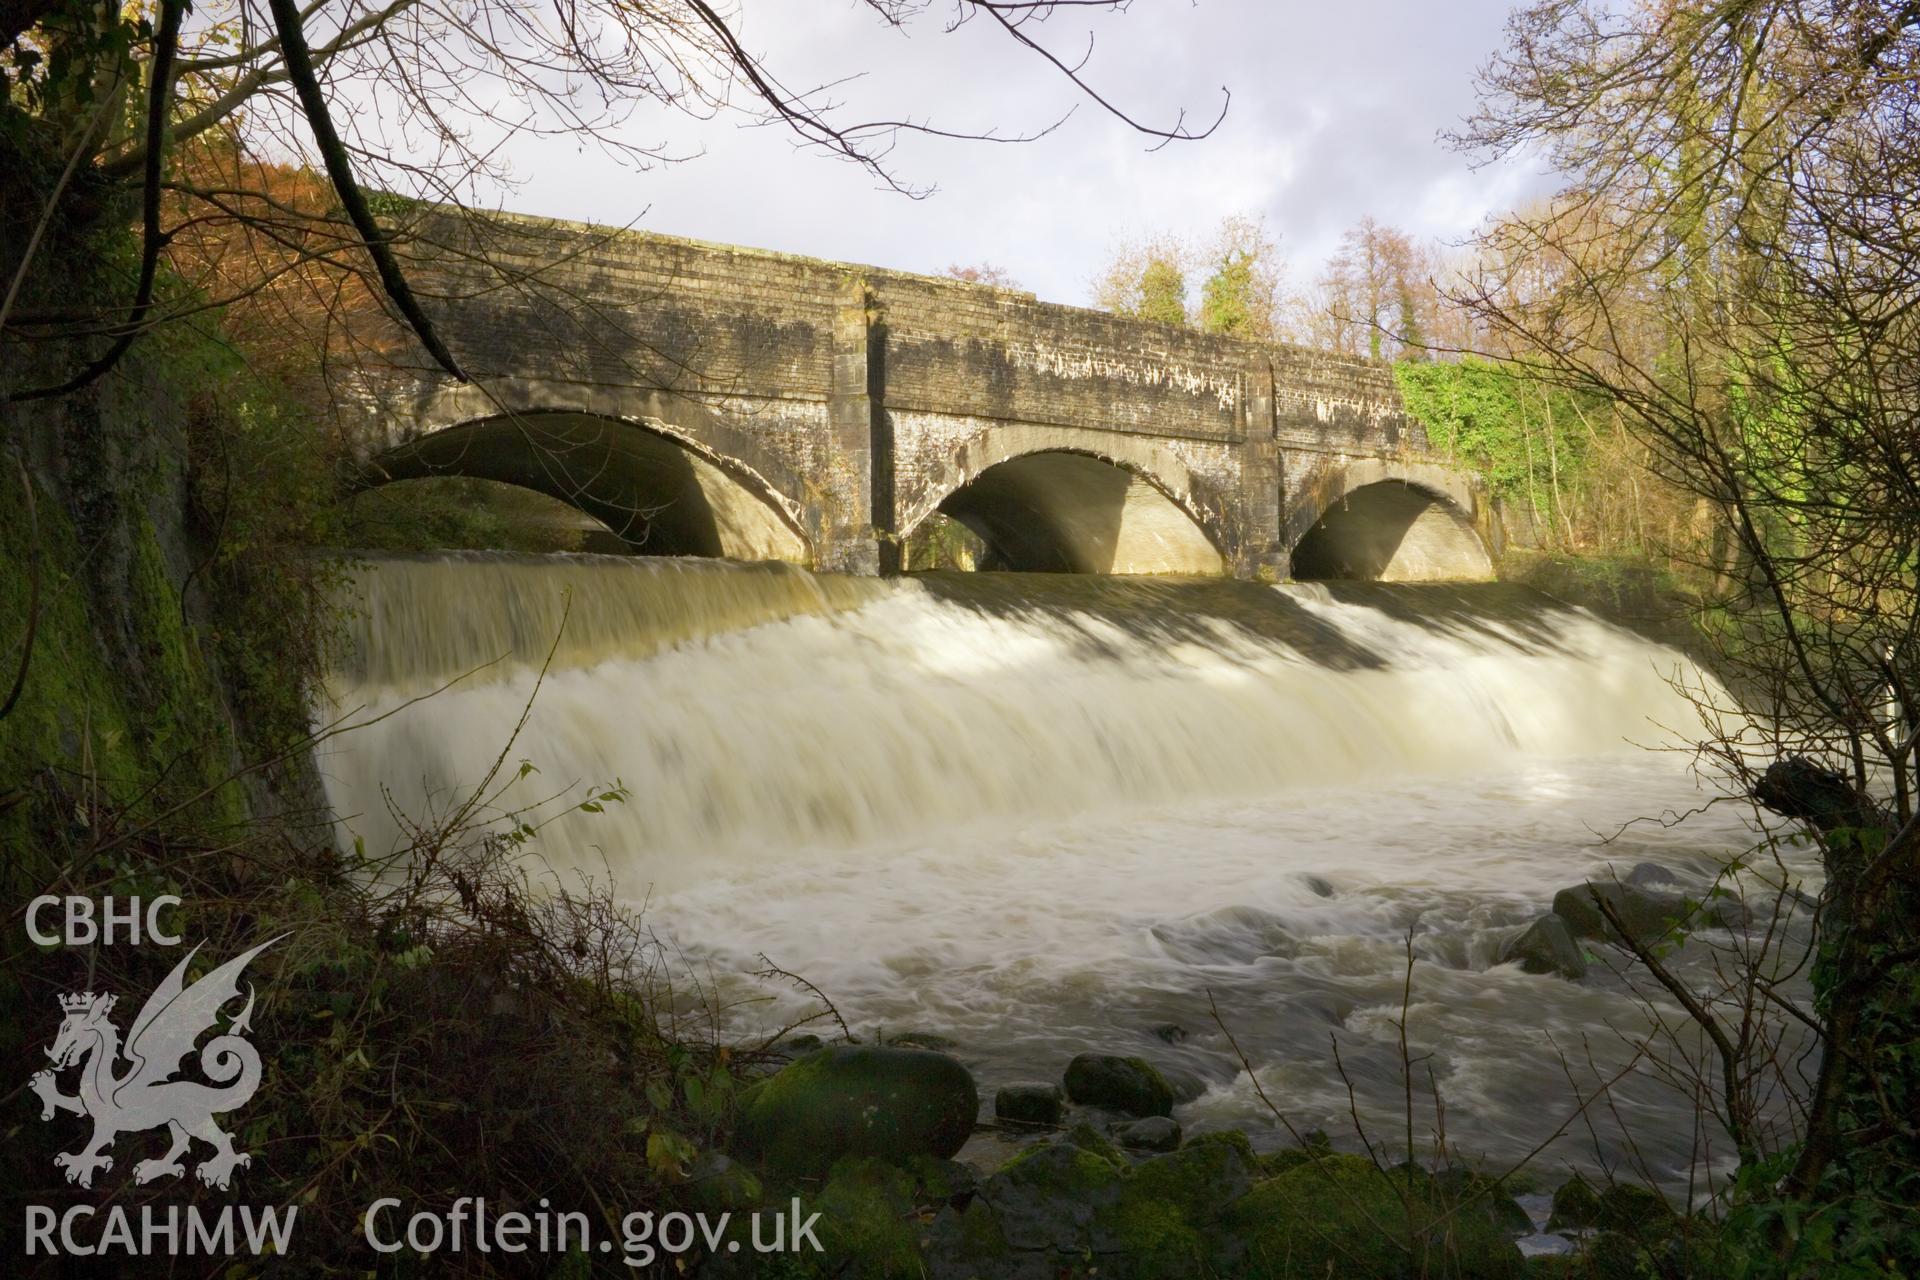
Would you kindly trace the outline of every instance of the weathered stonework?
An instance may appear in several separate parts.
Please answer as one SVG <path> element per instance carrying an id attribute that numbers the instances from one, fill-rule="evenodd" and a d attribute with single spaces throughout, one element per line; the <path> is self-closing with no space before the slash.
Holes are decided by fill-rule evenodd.
<path id="1" fill-rule="evenodd" d="M 375 472 L 396 478 L 463 469 L 546 488 L 590 508 L 673 512 L 674 491 L 639 473 L 661 455 L 617 443 L 623 430 L 670 442 L 732 478 L 818 567 L 866 574 L 897 569 L 901 539 L 989 468 L 1040 453 L 1076 453 L 1116 464 L 1162 495 L 1199 527 L 1229 573 L 1285 576 L 1292 547 L 1340 495 L 1377 480 L 1413 484 L 1472 523 L 1484 521 L 1477 483 L 1426 458 L 1425 430 L 1406 414 L 1386 366 L 1297 348 L 1258 344 L 1039 301 L 1024 292 L 768 252 L 514 216 L 473 219 L 433 213 L 414 229 L 412 274 L 446 340 L 474 379 L 465 386 L 421 362 L 364 369 L 365 452 Z M 527 424 L 572 423 L 559 463 L 515 464 L 513 451 L 548 438 Z M 580 422 L 608 423 L 607 442 L 581 443 Z M 707 535 L 688 522 L 681 546 Z"/>

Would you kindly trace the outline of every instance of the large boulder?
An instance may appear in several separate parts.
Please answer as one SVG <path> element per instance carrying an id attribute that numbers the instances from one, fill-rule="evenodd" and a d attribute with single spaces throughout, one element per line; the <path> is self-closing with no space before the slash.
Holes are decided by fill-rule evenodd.
<path id="1" fill-rule="evenodd" d="M 1563 918 L 1556 914 L 1548 913 L 1502 943 L 1497 955 L 1497 963 L 1517 962 L 1523 971 L 1530 974 L 1558 974 L 1571 979 L 1580 979 L 1587 971 L 1587 957 Z"/>
<path id="2" fill-rule="evenodd" d="M 1672 886 L 1677 891 L 1683 884 L 1681 877 L 1671 869 L 1661 864 L 1650 862 L 1642 862 L 1634 865 L 1625 878 L 1627 884 L 1649 889 L 1663 885 Z"/>
<path id="3" fill-rule="evenodd" d="M 1674 1210 L 1659 1192 L 1647 1187 L 1629 1183 L 1613 1183 L 1599 1194 L 1596 1223 L 1601 1229 L 1641 1235 L 1667 1229 L 1675 1219 Z"/>
<path id="4" fill-rule="evenodd" d="M 1559 891 L 1552 900 L 1552 913 L 1561 917 L 1574 936 L 1615 940 L 1615 933 L 1595 899 L 1609 903 L 1631 940 L 1647 944 L 1656 941 L 1678 924 L 1691 918 L 1696 925 L 1737 928 L 1748 920 L 1744 906 L 1735 898 L 1718 891 L 1699 901 L 1633 884 L 1608 881 L 1591 881 Z"/>
<path id="5" fill-rule="evenodd" d="M 1558 891 L 1552 902 L 1552 913 L 1562 920 L 1574 936 L 1605 939 L 1617 936 L 1598 904 L 1604 900 L 1624 924 L 1627 935 L 1635 941 L 1653 941 L 1670 929 L 1681 914 L 1680 899 L 1627 884 L 1608 881 L 1590 881 Z"/>
<path id="6" fill-rule="evenodd" d="M 770 1274 L 813 1277 L 830 1275 L 845 1280 L 924 1280 L 927 1270 L 921 1256 L 921 1224 L 934 1215 L 970 1198 L 974 1187 L 971 1171 L 952 1162 L 921 1156 L 904 1166 L 868 1156 L 837 1161 L 820 1187 L 805 1190 L 796 1209 L 803 1222 L 811 1218 L 820 1251 L 805 1247 L 786 1259 L 794 1266 L 769 1272 L 769 1257 L 755 1247 L 754 1213 L 736 1211 L 720 1228 L 720 1243 L 698 1268 L 702 1280 L 761 1280 Z M 774 1197 L 758 1206 L 760 1213 L 786 1212 L 790 1199 Z"/>
<path id="7" fill-rule="evenodd" d="M 1557 1189 L 1552 1196 L 1551 1213 L 1547 1225 L 1548 1232 L 1590 1229 L 1598 1223 L 1600 1215 L 1600 1197 L 1578 1173 Z"/>
<path id="8" fill-rule="evenodd" d="M 1141 1058 L 1089 1053 L 1082 1053 L 1071 1061 L 1065 1073 L 1065 1087 L 1069 1096 L 1076 1104 L 1101 1107 L 1139 1117 L 1171 1115 L 1175 1094 L 1167 1080 L 1152 1064 Z"/>
<path id="9" fill-rule="evenodd" d="M 949 1055 L 918 1049 L 873 1046 L 831 1046 L 805 1056 L 744 1093 L 737 1131 L 740 1149 L 759 1158 L 777 1178 L 820 1177 L 843 1157 L 862 1156 L 903 1163 L 917 1156 L 952 1158 L 971 1134 L 979 1104 L 976 1084 L 967 1069 Z"/>
<path id="10" fill-rule="evenodd" d="M 1511 1237 L 1530 1235 L 1534 1230 L 1532 1218 L 1498 1180 L 1468 1169 L 1455 1167 L 1435 1172 L 1430 1176 L 1436 1203 L 1443 1208 L 1480 1216 L 1502 1234 Z"/>
<path id="11" fill-rule="evenodd" d="M 1118 1202 L 1125 1166 L 1069 1141 L 1037 1145 L 1020 1154 L 980 1185 L 979 1196 L 990 1206 L 1005 1244 L 1016 1250 L 1074 1254 L 1088 1250 L 1095 1217 Z"/>

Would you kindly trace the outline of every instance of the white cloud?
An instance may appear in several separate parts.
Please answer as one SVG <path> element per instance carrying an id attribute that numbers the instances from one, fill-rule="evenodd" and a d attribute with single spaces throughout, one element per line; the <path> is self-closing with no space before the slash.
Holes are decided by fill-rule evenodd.
<path id="1" fill-rule="evenodd" d="M 1184 105 L 1190 122 L 1211 120 L 1228 86 L 1233 106 L 1213 138 L 1149 150 L 1150 141 L 1084 100 L 1066 125 L 1030 145 L 961 142 L 903 135 L 889 162 L 905 181 L 939 188 L 919 202 L 883 190 L 859 167 L 796 148 L 786 131 L 642 112 L 627 126 L 631 136 L 705 151 L 698 159 L 637 174 L 615 169 L 599 151 L 548 138 L 519 143 L 512 154 L 523 185 L 501 198 L 509 208 L 613 224 L 640 217 L 644 229 L 912 270 L 991 260 L 1048 299 L 1079 302 L 1115 237 L 1161 230 L 1201 237 L 1227 214 L 1263 215 L 1300 275 L 1311 275 L 1349 225 L 1365 214 L 1423 235 L 1456 237 L 1539 181 L 1524 169 L 1475 173 L 1434 136 L 1472 108 L 1472 72 L 1500 42 L 1501 0 L 1432 5 L 1356 0 L 1342 6 L 1246 0 L 1146 0 L 1122 15 L 1089 18 L 1069 8 L 1037 30 L 1063 58 L 1076 59 L 1094 32 L 1088 81 L 1141 120 L 1167 124 Z M 943 34 L 941 4 L 905 33 L 885 28 L 862 4 L 745 0 L 745 39 L 792 88 L 861 74 L 832 92 L 848 112 L 924 119 L 944 128 L 1030 129 L 1050 122 L 1080 99 L 1057 74 L 981 20 Z"/>

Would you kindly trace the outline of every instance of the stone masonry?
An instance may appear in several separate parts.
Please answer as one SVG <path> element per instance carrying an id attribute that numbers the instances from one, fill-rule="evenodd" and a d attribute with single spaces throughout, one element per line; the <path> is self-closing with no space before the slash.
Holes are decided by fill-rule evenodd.
<path id="1" fill-rule="evenodd" d="M 472 381 L 462 384 L 413 355 L 363 369 L 364 455 L 378 468 L 454 427 L 544 415 L 585 415 L 669 440 L 746 488 L 800 538 L 814 567 L 871 574 L 895 569 L 902 538 L 987 468 L 1041 451 L 1084 454 L 1116 464 L 1159 490 L 1199 526 L 1233 575 L 1286 577 L 1291 549 L 1330 505 L 1369 483 L 1412 483 L 1484 534 L 1488 525 L 1480 484 L 1428 456 L 1425 430 L 1406 414 L 1386 366 L 1290 346 L 1260 344 L 1035 300 L 1025 292 L 756 250 L 516 216 L 475 216 L 431 210 L 410 228 L 411 278 Z"/>

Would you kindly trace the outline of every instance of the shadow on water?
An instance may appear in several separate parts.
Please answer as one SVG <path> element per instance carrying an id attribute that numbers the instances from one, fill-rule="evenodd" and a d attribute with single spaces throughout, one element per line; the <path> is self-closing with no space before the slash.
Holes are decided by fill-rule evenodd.
<path id="1" fill-rule="evenodd" d="M 1393 665 L 1396 656 L 1335 625 L 1311 606 L 1315 597 L 1376 610 L 1387 619 L 1456 639 L 1479 639 L 1533 653 L 1565 653 L 1565 621 L 1574 608 L 1532 588 L 1508 584 L 1390 584 L 1330 582 L 1281 587 L 1214 577 L 1079 576 L 1051 574 L 933 572 L 912 576 L 935 599 L 990 616 L 1041 619 L 1082 636 L 1089 656 L 1110 656 L 1114 648 L 1101 631 L 1107 627 L 1150 642 L 1218 645 L 1223 623 L 1257 640 L 1284 644 L 1308 660 L 1334 670 L 1380 669 Z"/>

